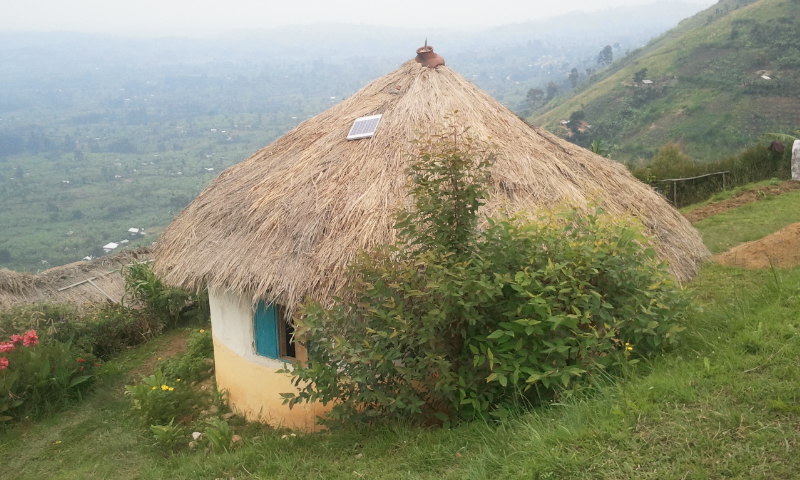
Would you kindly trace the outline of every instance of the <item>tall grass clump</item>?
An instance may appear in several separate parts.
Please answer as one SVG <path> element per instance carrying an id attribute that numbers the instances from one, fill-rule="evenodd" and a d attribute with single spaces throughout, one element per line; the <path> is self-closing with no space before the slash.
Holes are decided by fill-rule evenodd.
<path id="1" fill-rule="evenodd" d="M 126 282 L 126 295 L 133 306 L 142 308 L 147 312 L 164 320 L 170 329 L 185 321 L 192 323 L 205 322 L 210 317 L 208 303 L 207 290 L 194 294 L 178 288 L 165 285 L 155 274 L 148 263 L 138 262 L 127 266 L 123 272 Z"/>
<path id="2" fill-rule="evenodd" d="M 333 422 L 359 420 L 370 422 L 394 418 L 443 421 L 480 417 L 513 405 L 551 401 L 567 388 L 656 352 L 677 338 L 686 300 L 634 222 L 611 217 L 598 208 L 585 211 L 568 209 L 531 216 L 492 218 L 480 229 L 478 212 L 485 199 L 493 156 L 489 147 L 452 128 L 418 144 L 419 152 L 409 171 L 413 207 L 397 214 L 398 242 L 364 254 L 353 264 L 350 284 L 330 308 L 312 302 L 303 306 L 296 334 L 308 344 L 309 363 L 295 366 L 292 375 L 300 393 L 283 395 L 289 404 L 318 401 L 334 404 L 327 418 Z"/>

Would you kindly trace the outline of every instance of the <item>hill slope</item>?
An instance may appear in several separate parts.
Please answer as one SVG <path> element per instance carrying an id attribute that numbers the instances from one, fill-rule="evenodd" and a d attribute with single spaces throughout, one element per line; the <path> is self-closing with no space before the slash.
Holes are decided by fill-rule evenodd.
<path id="1" fill-rule="evenodd" d="M 615 63 L 601 78 L 569 98 L 558 100 L 545 112 L 533 117 L 532 123 L 543 126 L 583 145 L 599 139 L 615 144 L 614 158 L 627 161 L 650 157 L 664 143 L 676 141 L 682 143 L 687 153 L 701 161 L 711 160 L 738 150 L 765 132 L 791 132 L 800 125 L 800 18 L 797 14 L 800 4 L 799 0 L 722 0 L 717 4 L 687 20 L 641 49 Z M 572 116 L 573 120 L 568 126 L 560 123 Z M 577 129 L 578 121 L 582 110 L 584 118 Z"/>

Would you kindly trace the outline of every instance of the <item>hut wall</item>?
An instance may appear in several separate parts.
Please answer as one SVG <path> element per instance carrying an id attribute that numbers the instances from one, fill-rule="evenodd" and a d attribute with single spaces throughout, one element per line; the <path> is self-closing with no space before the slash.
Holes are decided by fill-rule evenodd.
<path id="1" fill-rule="evenodd" d="M 287 364 L 283 361 L 260 356 L 255 353 L 253 326 L 254 309 L 249 299 L 253 297 L 210 289 L 209 296 L 214 348 L 214 356 L 217 386 L 222 391 L 226 391 L 229 404 L 232 409 L 249 420 L 265 422 L 277 427 L 286 427 L 310 431 L 317 429 L 316 418 L 327 410 L 323 406 L 305 404 L 296 406 L 291 409 L 283 403 L 280 393 L 297 392 L 288 374 L 277 372 Z"/>

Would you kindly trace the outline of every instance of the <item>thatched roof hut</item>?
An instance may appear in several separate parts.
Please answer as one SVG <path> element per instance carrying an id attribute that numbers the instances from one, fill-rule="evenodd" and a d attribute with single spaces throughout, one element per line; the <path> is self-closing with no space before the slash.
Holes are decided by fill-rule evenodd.
<path id="1" fill-rule="evenodd" d="M 518 211 L 567 202 L 579 206 L 595 201 L 612 213 L 631 214 L 639 218 L 655 241 L 658 254 L 669 262 L 673 275 L 683 281 L 691 278 L 708 252 L 691 224 L 652 189 L 633 178 L 623 165 L 599 156 L 530 125 L 446 66 L 427 68 L 412 59 L 393 72 L 370 83 L 345 101 L 306 121 L 248 159 L 224 171 L 175 219 L 161 237 L 156 252 L 155 269 L 167 283 L 192 289 L 208 286 L 252 294 L 252 299 L 271 298 L 291 307 L 309 297 L 325 300 L 346 282 L 346 267 L 359 250 L 393 241 L 393 214 L 403 203 L 407 189 L 405 170 L 409 160 L 410 143 L 422 132 L 440 129 L 444 118 L 457 110 L 456 119 L 473 136 L 489 140 L 497 147 L 490 201 L 483 209 L 487 215 L 501 210 Z M 383 114 L 374 137 L 362 140 L 346 141 L 347 133 L 356 117 Z"/>
<path id="2" fill-rule="evenodd" d="M 80 307 L 86 304 L 101 303 L 108 301 L 119 303 L 124 295 L 125 282 L 121 270 L 125 266 L 134 262 L 148 260 L 150 253 L 149 247 L 144 247 L 134 250 L 129 250 L 90 261 L 81 261 L 49 269 L 38 274 L 34 274 L 0 269 L 0 310 L 11 308 L 17 305 L 37 303 L 67 303 Z"/>
<path id="3" fill-rule="evenodd" d="M 303 342 L 295 342 L 289 313 L 307 297 L 326 302 L 347 282 L 347 266 L 362 250 L 394 241 L 394 214 L 408 199 L 406 169 L 411 160 L 412 142 L 426 132 L 440 131 L 447 117 L 475 138 L 491 141 L 496 158 L 488 203 L 482 207 L 483 214 L 524 211 L 565 203 L 581 207 L 594 202 L 611 213 L 637 216 L 654 239 L 658 253 L 669 261 L 675 276 L 683 281 L 695 275 L 698 263 L 709 254 L 693 227 L 658 194 L 632 177 L 624 167 L 531 126 L 451 70 L 427 46 L 417 50 L 424 63 L 410 61 L 386 76 L 374 81 L 348 99 L 305 122 L 243 162 L 224 171 L 166 228 L 156 247 L 154 269 L 167 283 L 189 289 L 209 288 L 217 386 L 227 391 L 231 408 L 250 419 L 266 421 L 274 425 L 308 429 L 316 428 L 315 420 L 325 407 L 311 403 L 289 409 L 278 394 L 297 390 L 283 369 L 285 362 L 304 361 L 306 354 Z M 382 115 L 373 137 L 348 141 L 348 133 L 358 118 Z"/>

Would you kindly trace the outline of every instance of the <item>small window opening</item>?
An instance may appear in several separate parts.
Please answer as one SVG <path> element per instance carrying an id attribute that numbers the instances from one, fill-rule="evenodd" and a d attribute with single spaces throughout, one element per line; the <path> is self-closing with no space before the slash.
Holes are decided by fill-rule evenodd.
<path id="1" fill-rule="evenodd" d="M 281 338 L 281 346 L 280 353 L 282 357 L 296 358 L 296 351 L 294 337 L 294 325 L 289 321 L 282 321 L 279 329 L 279 333 Z M 282 306 L 280 310 L 283 310 Z"/>
<path id="2" fill-rule="evenodd" d="M 294 327 L 291 322 L 287 321 L 286 310 L 283 306 L 273 303 L 267 303 L 260 301 L 254 315 L 254 345 L 257 354 L 271 358 L 280 359 L 295 360 L 297 356 L 297 351 L 294 339 Z"/>

